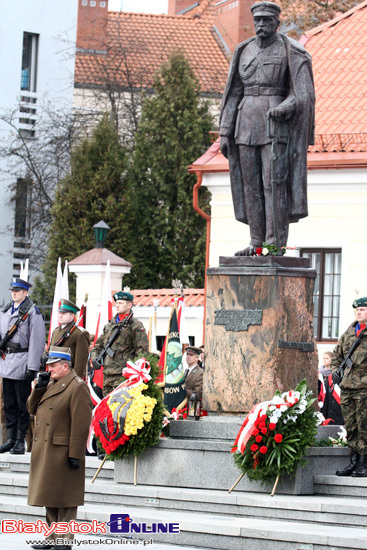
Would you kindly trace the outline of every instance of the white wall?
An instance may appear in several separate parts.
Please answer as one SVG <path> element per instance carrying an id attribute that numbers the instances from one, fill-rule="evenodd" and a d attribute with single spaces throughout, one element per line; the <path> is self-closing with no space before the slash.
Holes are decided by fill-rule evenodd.
<path id="1" fill-rule="evenodd" d="M 203 324 L 204 306 L 185 306 L 185 318 L 186 322 L 187 336 L 195 336 L 195 346 L 200 346 L 203 342 Z M 171 307 L 167 307 L 157 306 L 157 313 L 156 336 L 167 336 L 168 326 L 171 311 Z M 143 307 L 134 307 L 134 316 L 141 321 L 148 332 L 149 328 L 149 318 L 154 315 L 154 306 L 145 306 Z"/>
<path id="2" fill-rule="evenodd" d="M 13 2 L 6 0 L 0 0 L 0 72 L 1 76 L 0 97 L 0 116 L 17 108 L 21 94 L 36 97 L 37 101 L 36 105 L 40 105 L 45 100 L 52 101 L 56 108 L 61 108 L 62 104 L 72 107 L 74 64 L 74 50 L 75 46 L 78 0 L 17 0 Z M 0 255 L 2 274 L 0 281 L 0 304 L 9 299 L 9 281 L 16 272 L 13 271 L 13 255 L 14 238 L 8 228 L 14 229 L 14 206 L 10 201 L 10 195 L 7 187 L 14 180 L 5 174 L 8 166 L 5 160 L 0 158 Z M 20 91 L 23 32 L 39 34 L 37 89 L 36 94 Z M 10 131 L 9 126 L 0 121 L 0 148 L 9 143 Z M 19 177 L 24 177 L 26 173 L 19 173 Z M 30 268 L 32 271 L 32 258 L 30 258 Z"/>

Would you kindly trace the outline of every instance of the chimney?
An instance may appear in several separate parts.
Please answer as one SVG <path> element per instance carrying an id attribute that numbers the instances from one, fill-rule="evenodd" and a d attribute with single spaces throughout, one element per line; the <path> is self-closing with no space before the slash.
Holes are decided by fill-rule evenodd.
<path id="1" fill-rule="evenodd" d="M 218 0 L 217 2 L 213 3 L 215 8 L 215 25 L 217 30 L 225 42 L 232 53 L 237 45 L 239 43 L 254 35 L 255 34 L 254 30 L 252 14 L 250 9 L 256 0 Z"/>
<path id="2" fill-rule="evenodd" d="M 93 51 L 101 53 L 105 53 L 107 49 L 107 31 L 108 9 L 108 0 L 79 0 L 78 13 L 77 40 L 77 50 L 84 50 Z"/>
<path id="3" fill-rule="evenodd" d="M 190 7 L 191 6 L 196 5 L 200 2 L 193 0 L 168 0 L 168 14 L 171 15 L 177 14 Z"/>

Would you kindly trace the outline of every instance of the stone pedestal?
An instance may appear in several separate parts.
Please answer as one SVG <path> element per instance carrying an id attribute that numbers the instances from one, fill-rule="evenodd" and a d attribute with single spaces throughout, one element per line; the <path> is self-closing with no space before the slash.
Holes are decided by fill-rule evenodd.
<path id="1" fill-rule="evenodd" d="M 147 450 L 138 459 L 137 475 L 138 483 L 163 487 L 178 487 L 211 490 L 229 490 L 241 474 L 240 469 L 235 465 L 233 455 L 229 453 L 244 418 L 229 416 L 222 417 L 205 417 L 197 421 L 170 421 L 170 438 L 161 439 L 157 445 Z M 314 475 L 334 474 L 336 470 L 344 468 L 348 462 L 349 453 L 347 448 L 314 447 L 307 450 L 307 464 L 302 468 L 298 468 L 294 477 L 282 475 L 276 494 L 302 495 L 314 493 Z M 114 477 L 116 483 L 134 484 L 134 461 L 133 457 L 115 462 Z M 270 493 L 273 483 L 263 485 L 244 476 L 235 489 L 236 493 L 251 492 Z M 339 426 L 318 427 L 318 438 L 337 437 Z"/>
<path id="2" fill-rule="evenodd" d="M 220 267 L 208 268 L 205 346 L 206 350 L 203 396 L 205 409 L 215 414 L 248 412 L 254 404 L 270 399 L 278 388 L 281 392 L 294 388 L 304 377 L 316 396 L 318 363 L 317 352 L 313 334 L 313 291 L 316 272 L 309 268 L 309 259 L 303 258 L 266 256 L 262 257 L 246 257 L 220 258 Z"/>

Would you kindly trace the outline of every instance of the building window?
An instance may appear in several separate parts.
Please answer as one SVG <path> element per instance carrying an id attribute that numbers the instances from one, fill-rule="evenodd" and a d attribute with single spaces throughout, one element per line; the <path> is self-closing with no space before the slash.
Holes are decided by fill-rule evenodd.
<path id="1" fill-rule="evenodd" d="M 23 238 L 28 237 L 27 218 L 27 213 L 28 191 L 29 187 L 27 179 L 18 178 L 16 183 L 15 206 L 15 238 Z"/>
<path id="2" fill-rule="evenodd" d="M 38 45 L 39 35 L 23 32 L 23 49 L 22 56 L 21 79 L 21 90 L 25 90 L 33 92 L 36 92 L 37 82 L 37 69 Z"/>
<path id="3" fill-rule="evenodd" d="M 316 270 L 317 276 L 315 281 L 314 296 L 314 335 L 318 341 L 337 340 L 339 335 L 340 299 L 341 277 L 341 267 L 342 257 L 340 249 L 303 249 L 300 255 L 311 259 L 311 267 Z"/>

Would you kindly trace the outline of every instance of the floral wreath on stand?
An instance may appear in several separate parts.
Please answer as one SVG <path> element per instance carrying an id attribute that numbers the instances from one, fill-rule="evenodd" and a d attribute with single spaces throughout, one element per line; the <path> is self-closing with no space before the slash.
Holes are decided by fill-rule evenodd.
<path id="1" fill-rule="evenodd" d="M 321 413 L 315 412 L 312 406 L 316 400 L 308 389 L 306 381 L 302 380 L 295 389 L 281 394 L 278 390 L 271 400 L 255 405 L 248 414 L 238 434 L 231 452 L 235 453 L 234 457 L 235 463 L 243 473 L 230 490 L 230 493 L 245 474 L 249 479 L 259 481 L 261 484 L 275 482 L 272 494 L 274 494 L 281 474 L 294 475 L 298 467 L 304 465 L 306 461 L 304 457 L 307 449 L 314 445 L 318 426 L 323 420 Z"/>
<path id="2" fill-rule="evenodd" d="M 100 402 L 94 412 L 91 426 L 97 440 L 97 444 L 102 453 L 106 454 L 105 459 L 115 460 L 130 456 L 138 457 L 148 448 L 158 443 L 161 431 L 164 414 L 161 389 L 155 383 L 158 373 L 158 357 L 149 354 L 134 361 L 127 361 L 126 366 L 122 371 L 123 382 Z"/>

